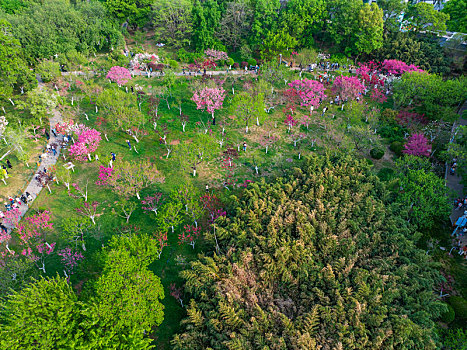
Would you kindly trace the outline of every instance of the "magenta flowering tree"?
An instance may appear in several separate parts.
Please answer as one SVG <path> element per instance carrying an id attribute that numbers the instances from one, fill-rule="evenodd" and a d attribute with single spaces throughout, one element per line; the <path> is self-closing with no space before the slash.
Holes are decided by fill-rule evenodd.
<path id="1" fill-rule="evenodd" d="M 268 153 L 269 148 L 273 146 L 279 139 L 280 138 L 274 135 L 266 134 L 259 140 L 260 145 L 264 147 L 265 147 L 266 154 L 267 153 Z"/>
<path id="2" fill-rule="evenodd" d="M 284 121 L 285 125 L 286 124 L 288 132 L 290 132 L 293 127 L 298 124 L 298 121 L 294 119 L 293 115 L 289 115 L 291 114 L 287 115 Z"/>
<path id="3" fill-rule="evenodd" d="M 192 225 L 186 225 L 184 226 L 184 230 L 183 232 L 179 234 L 179 245 L 184 244 L 182 243 L 187 243 L 192 246 L 193 250 L 195 246 L 195 244 L 200 235 L 201 229 L 202 228 Z"/>
<path id="4" fill-rule="evenodd" d="M 6 225 L 15 227 L 19 222 L 20 220 L 22 215 L 21 211 L 17 208 L 13 208 L 10 210 L 5 212 L 4 214 L 3 223 Z"/>
<path id="5" fill-rule="evenodd" d="M 412 64 L 411 65 L 407 65 L 404 61 L 394 60 L 384 60 L 382 64 L 383 69 L 387 70 L 388 74 L 401 75 L 406 72 L 416 71 L 417 72 L 423 72 L 423 70 L 419 68 L 419 67 Z"/>
<path id="6" fill-rule="evenodd" d="M 90 154 L 96 151 L 102 138 L 100 132 L 94 129 L 89 128 L 81 124 L 77 128 L 75 133 L 78 138 L 77 142 L 70 146 L 69 150 L 69 154 L 77 160 L 82 161 L 86 161 L 87 157 L 90 158 Z"/>
<path id="7" fill-rule="evenodd" d="M 117 66 L 113 66 L 109 71 L 106 77 L 108 79 L 112 81 L 117 83 L 120 86 L 127 83 L 131 78 L 131 74 L 129 70 L 123 67 Z"/>
<path id="8" fill-rule="evenodd" d="M 207 112 L 211 114 L 213 122 L 212 124 L 215 125 L 214 111 L 222 108 L 225 97 L 225 91 L 222 87 L 220 88 L 212 88 L 206 87 L 201 90 L 194 93 L 192 99 L 196 104 L 198 109 L 202 110 L 206 109 Z"/>
<path id="9" fill-rule="evenodd" d="M 95 218 L 97 214 L 97 208 L 99 204 L 99 202 L 95 201 L 90 204 L 86 201 L 80 207 L 76 208 L 76 212 L 81 215 L 87 217 L 91 220 L 94 225 L 96 225 Z"/>
<path id="10" fill-rule="evenodd" d="M 359 95 L 359 94 L 363 93 L 365 89 L 363 85 L 360 80 L 356 77 L 338 76 L 334 81 L 332 88 L 333 93 L 339 95 L 341 99 L 345 100 L 349 100 L 356 99 Z"/>
<path id="11" fill-rule="evenodd" d="M 48 243 L 46 239 L 47 232 L 53 228 L 53 223 L 51 222 L 51 218 L 48 211 L 45 211 L 38 214 L 35 214 L 28 218 L 21 224 L 16 224 L 17 233 L 20 240 L 19 244 L 24 247 L 20 254 L 34 262 L 39 269 L 46 273 L 45 262 L 46 257 L 53 253 L 56 243 Z"/>
<path id="12" fill-rule="evenodd" d="M 141 202 L 142 206 L 142 209 L 146 211 L 151 211 L 155 213 L 157 216 L 157 210 L 160 206 L 162 201 L 162 193 L 158 192 L 153 194 L 155 195 L 145 197 Z"/>
<path id="13" fill-rule="evenodd" d="M 100 179 L 96 181 L 96 185 L 101 186 L 106 186 L 107 184 L 107 180 L 112 174 L 113 169 L 109 167 L 100 166 L 99 168 L 99 172 L 98 179 Z"/>
<path id="14" fill-rule="evenodd" d="M 67 248 L 61 250 L 57 253 L 60 257 L 61 255 L 61 260 L 64 265 L 65 269 L 64 272 L 66 277 L 68 278 L 68 275 L 74 274 L 74 270 L 78 264 L 80 260 L 84 259 L 84 256 L 79 252 L 74 252 L 71 248 L 67 247 Z"/>
<path id="15" fill-rule="evenodd" d="M 216 61 L 222 60 L 226 61 L 228 60 L 228 56 L 226 52 L 212 49 L 208 49 L 204 51 L 209 60 Z"/>
<path id="16" fill-rule="evenodd" d="M 378 103 L 385 103 L 383 102 L 387 101 L 387 97 L 380 89 L 376 88 L 377 89 L 372 89 L 372 91 L 370 97 L 372 100 Z"/>
<path id="17" fill-rule="evenodd" d="M 403 153 L 404 153 L 416 156 L 430 156 L 431 148 L 430 144 L 428 143 L 428 139 L 422 134 L 412 134 L 407 143 L 404 146 L 404 148 Z"/>
<path id="18" fill-rule="evenodd" d="M 163 232 L 160 232 L 155 234 L 155 239 L 157 240 L 158 244 L 158 258 L 160 259 L 164 247 L 165 247 L 168 245 L 167 240 L 168 240 L 167 236 L 167 232 L 161 233 Z"/>
<path id="19" fill-rule="evenodd" d="M 287 89 L 287 93 L 295 95 L 299 98 L 301 106 L 310 107 L 310 112 L 315 108 L 316 108 L 320 105 L 321 101 L 327 97 L 325 94 L 325 88 L 323 84 L 314 80 L 304 79 L 302 80 L 295 80 L 288 84 L 292 88 L 288 90 Z"/>

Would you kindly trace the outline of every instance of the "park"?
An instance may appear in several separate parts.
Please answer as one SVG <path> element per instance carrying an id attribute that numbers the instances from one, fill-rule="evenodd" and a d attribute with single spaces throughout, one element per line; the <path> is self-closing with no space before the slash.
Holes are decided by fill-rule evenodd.
<path id="1" fill-rule="evenodd" d="M 0 349 L 464 349 L 467 342 L 467 95 L 466 67 L 465 0 L 450 0 L 440 12 L 427 3 L 388 1 L 368 4 L 358 0 L 290 0 L 281 5 L 280 1 L 123 1 L 128 7 L 112 0 L 71 3 L 65 0 L 0 1 Z M 458 33 L 445 43 L 442 39 L 447 30 Z"/>

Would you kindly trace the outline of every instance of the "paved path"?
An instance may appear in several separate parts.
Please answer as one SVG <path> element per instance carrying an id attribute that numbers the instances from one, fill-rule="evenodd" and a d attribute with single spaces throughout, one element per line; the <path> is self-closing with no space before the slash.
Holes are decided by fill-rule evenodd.
<path id="1" fill-rule="evenodd" d="M 453 190 L 456 194 L 456 198 L 460 197 L 464 199 L 464 187 L 461 182 L 461 178 L 456 172 L 455 175 L 450 175 L 448 169 L 446 169 L 446 182 L 447 186 Z M 466 209 L 462 209 L 458 210 L 454 208 L 450 216 L 451 223 L 454 224 L 460 216 L 462 216 Z M 456 123 L 456 127 L 459 126 L 467 126 L 467 119 L 461 117 Z M 459 111 L 459 113 L 462 117 L 462 113 L 467 109 L 467 100 L 465 102 Z M 461 246 L 467 245 L 467 236 L 464 235 L 461 239 Z M 448 168 L 451 164 L 446 164 Z"/>
<path id="2" fill-rule="evenodd" d="M 54 136 L 51 130 L 58 123 L 63 121 L 61 114 L 55 109 L 54 109 L 50 118 L 49 117 L 50 129 L 50 138 L 48 142 L 49 146 L 55 143 L 56 152 L 57 150 L 56 156 L 53 156 L 53 153 L 48 153 L 45 159 L 43 159 L 35 174 L 34 174 L 24 192 L 29 192 L 33 199 L 32 202 L 33 202 L 42 190 L 42 186 L 35 179 L 36 175 L 44 170 L 49 168 L 50 166 L 55 165 L 59 157 L 61 148 L 60 144 L 63 139 L 63 135 L 57 133 L 57 137 Z M 22 204 L 19 208 L 21 212 L 21 217 L 23 217 L 26 213 L 29 208 L 26 204 Z M 44 88 L 44 85 L 40 79 L 38 79 L 40 88 Z M 5 225 L 9 230 L 13 229 L 13 225 Z"/>

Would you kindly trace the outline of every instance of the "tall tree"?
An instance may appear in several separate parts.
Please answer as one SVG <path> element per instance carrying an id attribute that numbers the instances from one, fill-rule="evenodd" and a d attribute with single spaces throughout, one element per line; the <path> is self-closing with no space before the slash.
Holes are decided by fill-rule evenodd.
<path id="1" fill-rule="evenodd" d="M 225 46 L 235 51 L 244 43 L 249 33 L 251 25 L 252 12 L 248 2 L 244 0 L 233 1 L 226 4 L 226 10 L 222 17 L 217 35 L 218 37 Z"/>
<path id="2" fill-rule="evenodd" d="M 450 0 L 444 4 L 444 8 L 443 8 L 442 12 L 449 15 L 449 19 L 447 22 L 447 28 L 451 31 L 459 32 L 463 33 L 467 33 L 467 4 L 466 0 Z"/>
<path id="3" fill-rule="evenodd" d="M 410 8 L 410 12 L 413 16 L 413 20 L 415 27 L 416 31 L 440 31 L 442 32 L 447 30 L 446 22 L 449 18 L 448 14 L 435 10 L 433 5 L 428 3 L 422 2 L 418 2 L 417 4 Z"/>
<path id="4" fill-rule="evenodd" d="M 260 50 L 262 46 L 263 41 L 275 25 L 279 14 L 281 5 L 280 0 L 252 0 L 253 16 L 251 28 L 251 33 L 248 42 L 251 45 L 253 50 Z"/>
<path id="5" fill-rule="evenodd" d="M 169 45 L 176 47 L 182 47 L 187 46 L 192 30 L 192 25 L 191 20 L 193 5 L 192 1 L 186 0 L 161 0 L 153 3 L 152 8 L 153 23 L 155 28 L 156 40 L 165 42 Z"/>
<path id="6" fill-rule="evenodd" d="M 215 33 L 217 31 L 221 16 L 219 6 L 215 0 L 208 0 L 202 3 L 198 0 L 196 0 L 193 6 L 192 15 L 193 30 L 192 35 L 191 43 L 194 49 L 198 52 L 202 52 L 209 48 L 216 48 L 218 45 L 216 41 Z"/>
<path id="7" fill-rule="evenodd" d="M 377 49 L 381 48 L 383 44 L 383 12 L 375 2 L 370 5 L 365 3 L 359 11 L 358 18 L 358 26 L 359 30 L 356 34 L 357 39 L 355 45 L 355 51 L 359 54 L 365 53 L 368 54 Z"/>

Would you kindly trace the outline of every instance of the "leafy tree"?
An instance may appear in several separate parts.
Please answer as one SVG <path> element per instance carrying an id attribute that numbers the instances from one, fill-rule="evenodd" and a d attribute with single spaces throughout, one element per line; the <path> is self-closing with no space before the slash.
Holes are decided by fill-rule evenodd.
<path id="1" fill-rule="evenodd" d="M 35 3 L 16 16 L 6 16 L 12 25 L 13 34 L 20 41 L 28 61 L 32 63 L 38 58 L 49 58 L 56 54 L 63 54 L 73 50 L 80 52 L 91 52 L 99 50 L 109 50 L 119 44 L 122 40 L 122 36 L 112 23 L 107 19 L 103 5 L 98 1 L 83 2 L 73 6 L 68 0 L 47 0 L 43 2 Z"/>
<path id="2" fill-rule="evenodd" d="M 396 201 L 402 205 L 403 211 L 409 220 L 421 230 L 425 230 L 431 228 L 435 223 L 444 221 L 451 211 L 451 206 L 448 198 L 448 190 L 445 185 L 443 180 L 431 171 L 432 167 L 428 159 L 412 156 L 406 156 L 396 161 L 397 172 L 398 176 L 399 191 L 396 196 Z M 412 158 L 418 158 L 416 161 Z"/>
<path id="3" fill-rule="evenodd" d="M 140 126 L 144 120 L 142 113 L 137 108 L 137 100 L 135 94 L 126 94 L 123 90 L 116 88 L 107 88 L 101 93 L 99 95 L 97 99 L 97 105 L 104 110 L 108 118 L 116 129 L 122 130 L 126 130 L 130 129 L 134 126 Z"/>
<path id="4" fill-rule="evenodd" d="M 403 1 L 395 0 L 379 0 L 377 4 L 383 10 L 384 28 L 385 32 L 399 32 L 399 26 L 400 26 L 398 21 L 399 17 L 402 12 L 406 11 L 407 7 L 407 3 Z"/>
<path id="5" fill-rule="evenodd" d="M 3 19 L 0 19 L 0 99 L 6 99 L 11 97 L 14 89 L 17 89 L 23 86 L 28 90 L 37 84 L 26 63 L 23 58 L 23 53 L 20 42 L 12 35 L 12 27 L 10 23 Z"/>
<path id="6" fill-rule="evenodd" d="M 252 119 L 256 117 L 257 125 L 259 125 L 260 118 L 265 116 L 264 96 L 260 93 L 257 94 L 249 92 L 243 91 L 235 95 L 232 102 L 231 109 L 237 120 L 238 124 L 245 128 L 245 132 L 248 133 L 250 124 L 251 126 Z"/>
<path id="7" fill-rule="evenodd" d="M 39 349 L 49 349 L 53 348 L 70 349 L 82 345 L 84 335 L 78 326 L 81 319 L 79 302 L 71 287 L 64 278 L 56 277 L 54 278 L 36 280 L 22 290 L 10 296 L 3 306 L 2 313 L 2 323 L 0 323 L 0 344 L 3 349 L 28 349 L 32 347 Z"/>
<path id="8" fill-rule="evenodd" d="M 358 26 L 359 30 L 356 34 L 357 39 L 355 45 L 356 52 L 360 54 L 364 53 L 368 54 L 377 49 L 381 48 L 383 44 L 383 12 L 375 2 L 370 5 L 365 3 L 359 11 L 358 18 Z"/>
<path id="9" fill-rule="evenodd" d="M 467 93 L 467 81 L 465 78 L 455 79 L 445 81 L 439 76 L 422 72 L 409 72 L 402 75 L 401 79 L 395 82 L 394 87 L 394 100 L 397 106 L 407 106 L 414 107 L 417 112 L 424 115 L 431 120 L 454 120 L 458 118 L 457 109 L 460 103 L 462 103 Z"/>
<path id="10" fill-rule="evenodd" d="M 314 45 L 313 35 L 321 29 L 326 13 L 325 1 L 321 0 L 291 0 L 286 3 L 285 9 L 281 11 L 281 21 L 290 29 L 291 35 L 297 39 L 301 46 L 310 47 Z"/>
<path id="11" fill-rule="evenodd" d="M 447 27 L 446 22 L 449 18 L 448 14 L 435 10 L 433 5 L 423 2 L 419 2 L 410 8 L 410 12 L 409 13 L 413 15 L 412 20 L 417 31 L 429 30 L 436 31 L 446 31 Z"/>
<path id="12" fill-rule="evenodd" d="M 251 27 L 251 33 L 248 39 L 248 42 L 251 46 L 253 50 L 260 50 L 263 44 L 263 40 L 267 37 L 268 33 L 272 30 L 277 22 L 277 18 L 280 11 L 281 4 L 279 0 L 253 0 L 252 3 L 253 13 L 253 17 Z"/>
<path id="13" fill-rule="evenodd" d="M 49 82 L 55 79 L 60 76 L 61 76 L 59 63 L 52 60 L 42 60 L 44 61 L 40 62 L 36 68 L 36 73 L 40 75 L 42 80 L 45 82 Z"/>
<path id="14" fill-rule="evenodd" d="M 109 14 L 117 19 L 121 23 L 127 22 L 130 25 L 135 28 L 145 26 L 149 21 L 149 15 L 151 11 L 151 0 L 128 0 L 124 1 L 116 0 L 105 0 L 105 6 L 107 9 Z"/>
<path id="15" fill-rule="evenodd" d="M 264 59 L 272 59 L 279 58 L 280 54 L 286 55 L 288 50 L 292 50 L 298 45 L 298 41 L 293 37 L 289 33 L 289 28 L 285 27 L 279 30 L 275 31 L 270 31 L 264 40 L 264 44 L 262 45 L 261 56 Z"/>
<path id="16" fill-rule="evenodd" d="M 226 10 L 222 17 L 217 35 L 218 37 L 225 46 L 231 48 L 234 52 L 244 43 L 250 29 L 251 24 L 252 12 L 248 2 L 244 0 L 234 1 L 226 3 Z"/>
<path id="17" fill-rule="evenodd" d="M 193 176 L 196 176 L 197 170 L 200 164 L 204 162 L 209 161 L 213 155 L 213 151 L 216 147 L 216 143 L 214 142 L 213 138 L 205 134 L 198 134 L 190 142 L 186 142 L 180 143 L 175 151 L 176 157 L 183 169 L 187 170 L 191 168 L 193 172 Z"/>
<path id="18" fill-rule="evenodd" d="M 19 13 L 25 8 L 28 6 L 27 2 L 22 0 L 1 0 L 0 3 L 0 9 L 9 14 L 12 14 Z"/>
<path id="19" fill-rule="evenodd" d="M 326 31 L 334 43 L 335 43 L 347 53 L 353 52 L 355 43 L 355 37 L 356 33 L 360 33 L 359 22 L 360 10 L 364 4 L 358 0 L 331 0 L 326 2 L 329 19 L 326 25 Z"/>
<path id="20" fill-rule="evenodd" d="M 185 47 L 189 42 L 190 35 L 192 31 L 191 15 L 192 13 L 193 3 L 188 0 L 161 0 L 153 3 L 152 8 L 153 23 L 155 28 L 156 40 L 167 42 L 167 44 L 176 47 Z"/>
<path id="21" fill-rule="evenodd" d="M 447 28 L 451 31 L 459 32 L 463 33 L 467 33 L 467 4 L 466 0 L 450 0 L 444 4 L 444 8 L 443 8 L 442 12 L 449 15 L 449 18 L 447 22 Z"/>
<path id="22" fill-rule="evenodd" d="M 53 92 L 45 88 L 36 87 L 34 90 L 29 91 L 24 102 L 20 100 L 17 105 L 19 109 L 27 109 L 32 116 L 34 117 L 35 121 L 39 121 L 42 125 L 42 118 L 45 118 L 49 116 L 58 103 L 58 96 Z"/>
<path id="23" fill-rule="evenodd" d="M 436 349 L 435 320 L 446 307 L 432 294 L 433 282 L 441 280 L 435 266 L 427 254 L 415 246 L 417 235 L 409 224 L 394 212 L 389 202 L 389 192 L 370 171 L 369 166 L 350 157 L 313 157 L 307 159 L 301 169 L 296 168 L 288 179 L 280 179 L 269 185 L 264 181 L 250 185 L 240 198 L 234 198 L 237 216 L 216 220 L 216 233 L 220 253 L 209 256 L 201 256 L 180 274 L 186 280 L 185 289 L 193 298 L 187 308 L 187 318 L 182 322 L 184 331 L 173 338 L 173 349 L 217 349 L 232 348 L 263 349 L 268 348 L 285 349 L 289 348 L 308 349 L 323 347 L 347 349 L 373 349 L 385 346 Z"/>
<path id="24" fill-rule="evenodd" d="M 202 3 L 198 0 L 196 0 L 193 6 L 192 15 L 193 30 L 192 35 L 191 44 L 196 51 L 201 52 L 209 48 L 216 48 L 218 45 L 215 36 L 221 17 L 219 6 L 215 0 L 207 0 Z"/>

